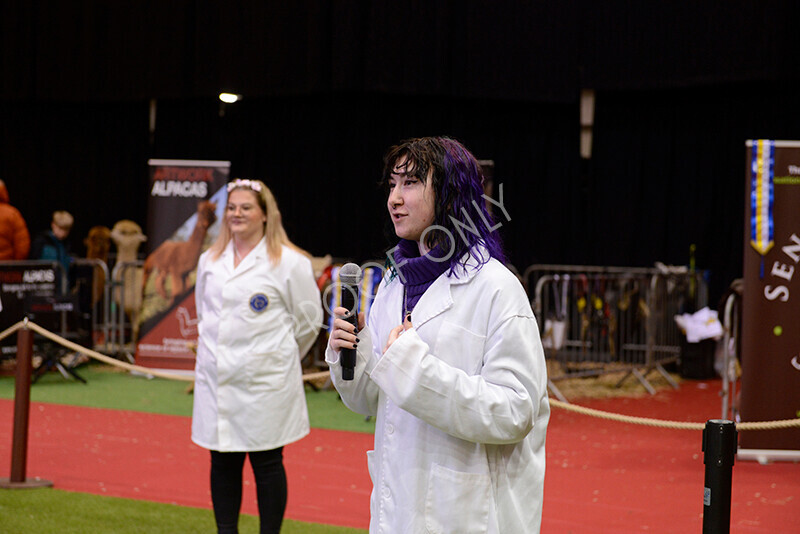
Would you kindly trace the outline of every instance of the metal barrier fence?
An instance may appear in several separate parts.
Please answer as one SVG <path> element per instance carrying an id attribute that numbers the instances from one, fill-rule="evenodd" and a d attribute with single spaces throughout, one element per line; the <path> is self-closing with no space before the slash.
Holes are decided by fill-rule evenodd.
<path id="1" fill-rule="evenodd" d="M 672 268 L 637 268 L 549 265 L 533 265 L 526 270 L 523 276 L 540 328 L 546 357 L 557 365 L 561 372 L 550 377 L 550 388 L 560 400 L 565 401 L 554 382 L 562 379 L 625 372 L 617 387 L 633 375 L 652 395 L 656 391 L 646 378 L 652 371 L 658 371 L 673 387 L 678 387 L 663 365 L 679 361 L 683 336 L 674 320 L 675 316 L 702 308 L 707 305 L 707 287 L 702 273 Z"/>
<path id="2" fill-rule="evenodd" d="M 561 400 L 566 402 L 554 383 L 562 379 L 625 371 L 619 386 L 632 375 L 651 393 L 656 393 L 646 378 L 653 370 L 661 373 L 667 381 L 675 385 L 663 366 L 680 358 L 683 337 L 674 320 L 674 316 L 707 306 L 707 287 L 702 273 L 673 268 L 636 268 L 537 264 L 527 268 L 521 278 L 530 298 L 540 326 L 546 357 L 564 373 L 554 373 L 550 380 L 551 390 Z M 87 267 L 91 272 L 90 286 L 102 285 L 102 295 L 96 295 L 90 310 L 82 310 L 83 314 L 91 313 L 91 329 L 97 350 L 132 360 L 131 352 L 136 330 L 125 310 L 133 305 L 134 291 L 141 291 L 141 281 L 135 278 L 142 261 L 116 263 L 111 274 L 104 261 L 79 259 L 74 265 Z M 729 384 L 735 389 L 735 377 L 724 382 L 723 418 L 727 417 L 730 404 Z M 45 262 L 33 262 L 33 266 L 51 266 Z M 62 316 L 62 334 L 67 323 Z M 732 329 L 726 324 L 726 334 Z M 59 276 L 66 277 L 55 267 Z"/>
<path id="3" fill-rule="evenodd" d="M 738 422 L 737 382 L 740 372 L 740 348 L 742 311 L 742 280 L 736 280 L 731 285 L 725 301 L 723 316 L 723 349 L 720 373 L 722 380 L 722 388 L 721 392 L 722 402 L 722 418 Z"/>
<path id="4" fill-rule="evenodd" d="M 72 265 L 76 268 L 86 267 L 91 269 L 91 274 L 86 278 L 76 276 L 76 292 L 83 294 L 79 287 L 84 284 L 88 286 L 86 290 L 86 301 L 81 303 L 83 308 L 88 308 L 81 311 L 91 316 L 92 339 L 108 340 L 110 329 L 110 283 L 109 270 L 107 264 L 102 259 L 73 258 Z M 99 295 L 93 294 L 96 286 L 102 288 Z"/>
<path id="5" fill-rule="evenodd" d="M 136 351 L 133 345 L 137 340 L 138 325 L 133 325 L 132 321 L 138 320 L 138 313 L 132 312 L 133 308 L 138 308 L 141 304 L 142 284 L 141 275 L 137 274 L 142 268 L 144 263 L 143 259 L 134 261 L 120 262 L 113 267 L 110 283 L 110 306 L 111 312 L 110 316 L 111 324 L 110 344 L 115 352 L 122 354 L 132 363 L 133 359 L 132 353 Z"/>

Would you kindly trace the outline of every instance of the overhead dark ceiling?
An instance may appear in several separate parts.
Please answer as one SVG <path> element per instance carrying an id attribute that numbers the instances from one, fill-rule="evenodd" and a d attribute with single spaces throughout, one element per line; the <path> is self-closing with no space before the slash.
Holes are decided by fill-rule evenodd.
<path id="1" fill-rule="evenodd" d="M 705 84 L 798 79 L 795 51 L 800 50 L 799 3 L 788 1 L 748 1 L 664 2 L 579 0 L 566 2 L 427 0 L 385 1 L 273 1 L 149 0 L 133 2 L 93 0 L 51 1 L 5 0 L 0 8 L 2 59 L 0 66 L 0 99 L 120 100 L 211 96 L 225 88 L 256 97 L 327 92 L 368 92 L 548 101 L 574 100 L 582 86 L 603 90 L 685 87 Z"/>

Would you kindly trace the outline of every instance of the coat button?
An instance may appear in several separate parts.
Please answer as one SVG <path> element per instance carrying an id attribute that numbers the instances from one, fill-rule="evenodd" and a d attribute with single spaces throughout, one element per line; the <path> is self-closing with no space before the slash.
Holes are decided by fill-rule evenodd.
<path id="1" fill-rule="evenodd" d="M 382 490 L 382 494 L 383 498 L 388 499 L 390 498 L 391 493 L 389 489 L 390 488 L 384 487 Z"/>
<path id="2" fill-rule="evenodd" d="M 389 434 L 393 434 L 394 430 L 394 426 L 391 424 L 387 424 L 386 429 L 386 433 Z"/>

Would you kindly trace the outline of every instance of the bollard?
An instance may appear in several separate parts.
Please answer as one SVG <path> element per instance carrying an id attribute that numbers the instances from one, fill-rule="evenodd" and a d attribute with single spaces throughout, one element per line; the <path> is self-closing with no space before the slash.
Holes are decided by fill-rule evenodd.
<path id="1" fill-rule="evenodd" d="M 703 525 L 703 534 L 727 534 L 730 530 L 731 492 L 732 482 L 732 470 L 737 449 L 737 430 L 734 422 L 727 420 L 708 420 L 704 429 L 702 447 L 704 453 L 705 475 Z"/>
<path id="2" fill-rule="evenodd" d="M 33 332 L 24 326 L 17 331 L 17 344 L 14 409 L 11 468 L 10 478 L 0 478 L 0 489 L 46 487 L 53 486 L 52 482 L 38 478 L 26 479 L 27 448 L 32 366 L 33 338 Z"/>

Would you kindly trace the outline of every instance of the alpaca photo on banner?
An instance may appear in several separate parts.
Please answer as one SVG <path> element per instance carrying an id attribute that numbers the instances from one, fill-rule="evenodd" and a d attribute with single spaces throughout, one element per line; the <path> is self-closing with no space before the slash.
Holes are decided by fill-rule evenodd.
<path id="1" fill-rule="evenodd" d="M 194 289 L 198 257 L 216 240 L 227 200 L 225 185 L 228 181 L 230 162 L 171 160 L 150 160 L 150 195 L 148 208 L 147 239 L 148 250 L 142 269 L 140 289 L 141 303 L 137 324 L 138 335 L 136 351 L 137 362 L 156 367 L 193 370 L 195 356 L 191 348 L 196 341 L 196 328 L 186 328 L 196 321 Z"/>

